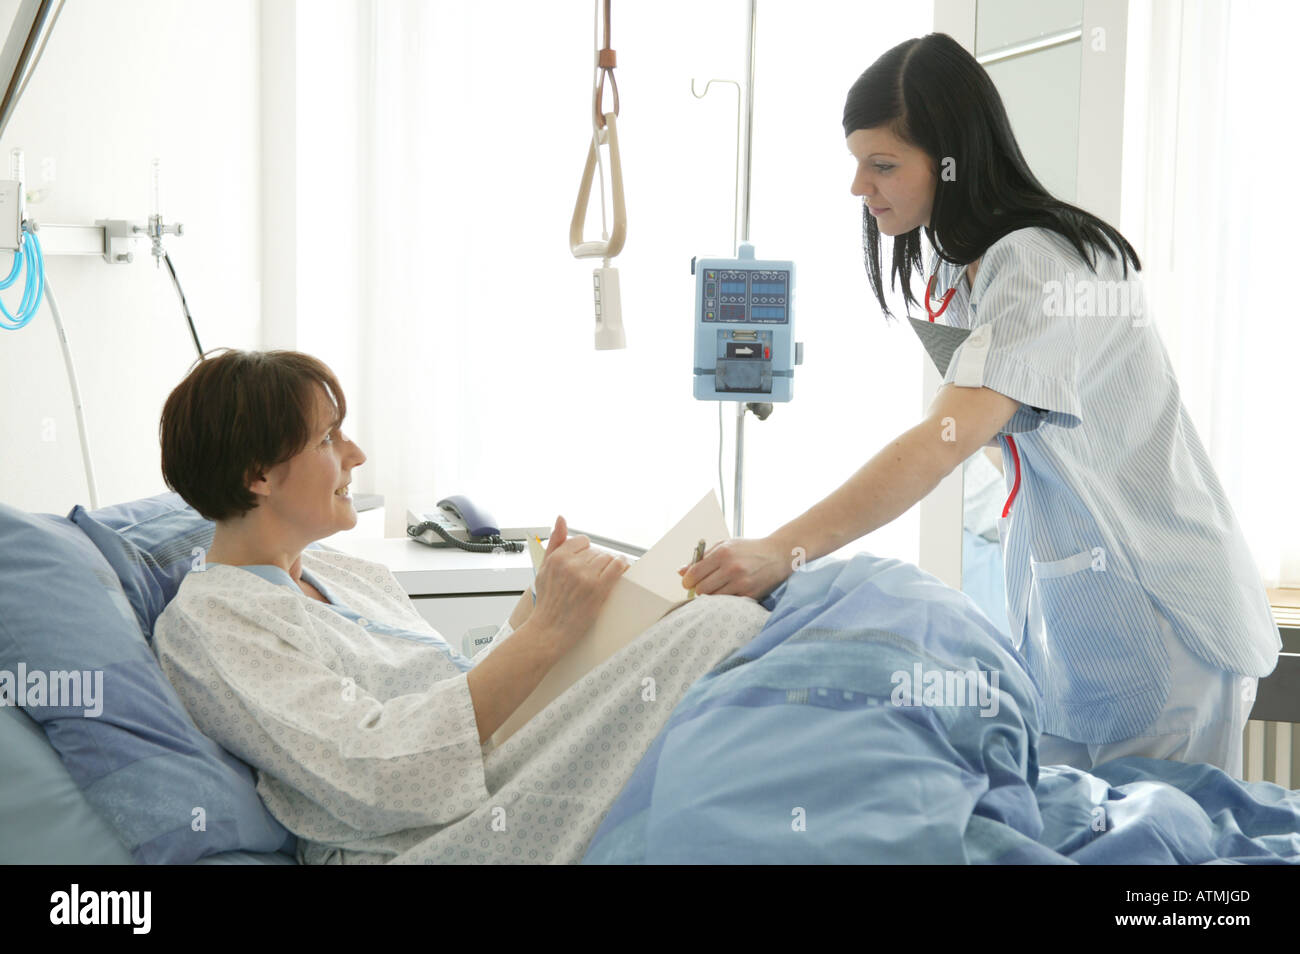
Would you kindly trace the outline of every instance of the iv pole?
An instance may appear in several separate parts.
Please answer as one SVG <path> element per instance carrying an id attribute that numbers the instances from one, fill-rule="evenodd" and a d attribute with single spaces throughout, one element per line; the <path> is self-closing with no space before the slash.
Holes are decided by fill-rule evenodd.
<path id="1" fill-rule="evenodd" d="M 753 97 L 755 73 L 756 9 L 757 0 L 749 0 L 749 24 L 747 44 L 747 58 L 748 72 L 745 91 L 744 155 L 742 189 L 742 243 L 750 243 L 750 210 L 753 130 Z M 736 453 L 734 499 L 734 537 L 743 537 L 743 463 L 745 414 L 748 409 L 757 405 L 742 402 L 737 404 L 736 425 Z M 764 419 L 772 408 L 768 405 L 759 420 Z"/>
<path id="2" fill-rule="evenodd" d="M 753 93 L 755 72 L 756 20 L 756 0 L 749 1 L 747 52 L 747 81 L 743 91 L 745 114 L 742 125 L 740 105 L 741 85 L 731 80 L 709 80 L 702 93 L 696 93 L 693 79 L 691 90 L 697 99 L 705 96 L 713 82 L 724 83 L 737 87 L 737 165 L 738 191 L 741 196 L 741 244 L 747 244 L 750 239 L 750 211 L 753 127 Z M 752 410 L 760 420 L 765 420 L 772 410 L 771 403 L 742 402 L 737 404 L 736 425 L 736 451 L 734 501 L 734 537 L 743 536 L 743 470 L 745 413 Z M 735 226 L 733 221 L 733 255 L 737 254 L 737 246 L 734 238 Z M 721 428 L 721 404 L 726 402 L 720 402 L 719 423 Z M 743 140 L 743 164 L 740 160 Z"/>

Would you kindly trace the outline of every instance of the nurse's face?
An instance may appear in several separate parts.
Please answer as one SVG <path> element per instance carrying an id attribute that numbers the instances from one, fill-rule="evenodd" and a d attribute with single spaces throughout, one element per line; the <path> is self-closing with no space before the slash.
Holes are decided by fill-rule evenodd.
<path id="1" fill-rule="evenodd" d="M 929 224 L 936 183 L 935 165 L 926 152 L 899 139 L 884 126 L 854 131 L 848 136 L 846 142 L 850 152 L 858 163 L 851 190 L 855 196 L 861 196 L 873 216 L 881 233 L 894 237 Z"/>

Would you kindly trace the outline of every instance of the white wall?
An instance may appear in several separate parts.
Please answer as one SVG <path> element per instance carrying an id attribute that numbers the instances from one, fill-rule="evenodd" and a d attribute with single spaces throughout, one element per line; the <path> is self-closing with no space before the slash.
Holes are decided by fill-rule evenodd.
<path id="1" fill-rule="evenodd" d="M 648 546 L 717 480 L 717 404 L 690 398 L 690 257 L 731 254 L 735 95 L 727 86 L 696 102 L 689 80 L 743 76 L 746 2 L 627 4 L 613 15 L 623 113 L 619 125 L 630 227 L 619 259 L 628 350 L 596 353 L 591 344 L 591 263 L 571 259 L 567 228 L 590 135 L 592 4 L 334 1 L 268 0 L 267 7 L 295 6 L 262 39 L 297 62 L 277 69 L 298 91 L 284 118 L 271 122 L 271 101 L 283 92 L 265 73 L 266 127 L 293 131 L 297 152 L 267 141 L 288 158 L 269 166 L 264 185 L 271 202 L 296 193 L 296 248 L 285 267 L 265 271 L 268 293 L 297 277 L 298 325 L 274 334 L 281 313 L 266 309 L 267 346 L 294 346 L 319 356 L 338 372 L 349 400 L 348 431 L 370 457 L 354 475 L 354 489 L 385 494 L 389 532 L 400 534 L 404 505 L 466 492 L 507 525 L 549 524 L 560 512 L 576 527 Z M 871 5 L 829 4 L 835 41 L 828 46 L 826 23 L 789 4 L 767 3 L 760 11 L 752 236 L 759 253 L 799 262 L 797 338 L 807 343 L 807 363 L 796 372 L 796 399 L 746 430 L 746 535 L 769 533 L 835 489 L 883 445 L 916 421 L 916 409 L 891 397 L 913 388 L 923 353 L 906 323 L 885 324 L 869 295 L 861 258 L 861 206 L 849 193 L 853 170 L 840 127 L 844 93 L 891 39 L 927 32 L 928 6 L 882 16 Z M 853 546 L 911 559 L 917 554 L 915 510 Z M 726 501 L 731 504 L 733 406 L 726 403 Z M 482 66 L 483 48 L 515 66 L 505 71 Z M 599 235 L 599 200 L 592 198 L 585 234 Z"/>
<path id="2" fill-rule="evenodd" d="M 143 222 L 150 212 L 150 162 L 162 159 L 164 218 L 185 223 L 185 236 L 167 241 L 204 347 L 260 347 L 262 214 L 260 187 L 260 4 L 253 0 L 70 0 L 64 8 L 39 66 L 0 143 L 0 170 L 7 170 L 9 149 L 25 150 L 29 192 L 49 186 L 49 196 L 28 207 L 28 216 L 44 224 L 89 224 L 103 217 Z M 167 269 L 155 267 L 147 241 L 138 241 L 131 265 L 110 266 L 98 257 L 48 258 L 46 270 L 59 302 L 80 378 L 101 506 L 162 492 L 157 431 L 162 403 L 196 357 Z M 26 510 L 65 513 L 75 504 L 89 502 L 68 386 L 50 314 L 46 307 L 21 331 L 0 331 L 0 500 Z M 12 314 L 20 294 L 16 287 L 0 294 Z M 44 160 L 54 159 L 54 183 L 41 182 Z M 0 252 L 0 269 L 8 269 L 9 256 Z"/>

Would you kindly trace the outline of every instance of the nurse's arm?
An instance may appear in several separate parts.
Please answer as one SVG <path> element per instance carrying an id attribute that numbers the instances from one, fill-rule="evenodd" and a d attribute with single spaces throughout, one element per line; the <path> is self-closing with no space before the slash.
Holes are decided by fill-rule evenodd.
<path id="1" fill-rule="evenodd" d="M 925 419 L 882 449 L 835 492 L 770 536 L 786 555 L 801 547 L 806 561 L 822 557 L 896 519 L 925 497 L 942 479 L 994 437 L 1020 407 L 1018 402 L 986 387 L 960 387 L 950 383 L 939 389 Z"/>

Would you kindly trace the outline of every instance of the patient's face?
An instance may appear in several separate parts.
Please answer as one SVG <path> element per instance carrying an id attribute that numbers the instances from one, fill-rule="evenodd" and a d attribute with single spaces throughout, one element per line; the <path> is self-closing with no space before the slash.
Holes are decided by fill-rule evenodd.
<path id="1" fill-rule="evenodd" d="M 350 497 L 337 493 L 349 484 L 353 469 L 366 461 L 365 454 L 336 425 L 337 410 L 322 388 L 318 388 L 315 420 L 308 445 L 295 456 L 271 469 L 266 475 L 270 486 L 270 496 L 261 503 L 284 529 L 311 542 L 355 526 L 358 518 Z"/>

